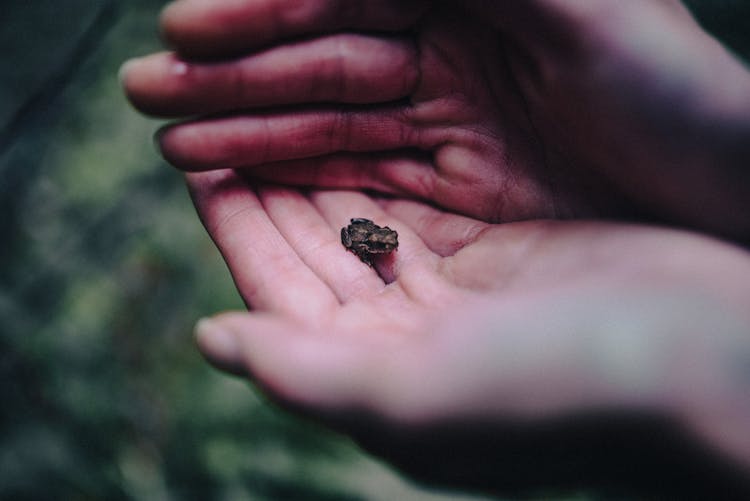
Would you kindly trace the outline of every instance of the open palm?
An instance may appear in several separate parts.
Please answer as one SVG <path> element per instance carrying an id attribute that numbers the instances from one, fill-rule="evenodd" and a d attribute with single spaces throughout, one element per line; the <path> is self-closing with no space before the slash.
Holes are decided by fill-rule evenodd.
<path id="1" fill-rule="evenodd" d="M 744 299 L 750 292 L 746 283 L 733 280 L 750 272 L 746 252 L 711 240 L 679 232 L 643 227 L 580 222 L 530 222 L 496 225 L 446 213 L 414 201 L 374 199 L 357 191 L 302 191 L 251 184 L 231 170 L 188 175 L 193 196 L 204 223 L 224 255 L 251 313 L 227 313 L 199 326 L 199 342 L 205 355 L 220 368 L 252 377 L 276 399 L 354 434 L 362 443 L 411 472 L 431 480 L 480 486 L 489 479 L 510 485 L 527 475 L 528 482 L 543 482 L 537 469 L 503 477 L 481 467 L 487 456 L 505 457 L 483 433 L 502 441 L 504 431 L 488 431 L 477 423 L 506 423 L 517 418 L 546 419 L 593 410 L 624 407 L 661 416 L 662 409 L 695 408 L 689 392 L 695 386 L 694 361 L 686 357 L 699 346 L 708 360 L 714 345 L 723 347 L 736 329 L 727 318 L 746 318 Z M 338 233 L 351 217 L 366 217 L 399 231 L 400 249 L 370 268 L 342 246 Z M 443 443 L 464 442 L 465 455 L 424 454 Z M 459 436 L 428 431 L 458 423 Z M 470 478 L 452 478 L 468 465 L 477 466 Z M 699 418 L 685 412 L 683 424 L 700 428 Z M 548 457 L 550 467 L 562 464 L 559 458 Z M 216 325 L 231 336 L 216 336 Z"/>

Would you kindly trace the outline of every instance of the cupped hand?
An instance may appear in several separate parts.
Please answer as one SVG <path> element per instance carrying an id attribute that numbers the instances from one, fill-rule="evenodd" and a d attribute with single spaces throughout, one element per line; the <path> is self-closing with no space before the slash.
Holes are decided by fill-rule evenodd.
<path id="1" fill-rule="evenodd" d="M 176 53 L 157 54 L 127 65 L 123 78 L 130 100 L 143 111 L 158 115 L 198 119 L 166 128 L 159 137 L 163 153 L 174 164 L 188 171 L 236 167 L 251 169 L 254 176 L 299 186 L 364 188 L 413 197 L 488 222 L 587 216 L 638 216 L 669 221 L 740 238 L 750 236 L 750 219 L 745 203 L 749 194 L 750 75 L 713 39 L 701 30 L 678 1 L 584 2 L 541 0 L 527 2 L 321 1 L 314 2 L 180 0 L 167 7 L 161 24 Z"/>
<path id="2" fill-rule="evenodd" d="M 721 399 L 732 384 L 720 363 L 727 354 L 747 351 L 750 258 L 745 251 L 705 238 L 670 230 L 606 223 L 541 221 L 494 225 L 452 214 L 413 201 L 382 199 L 351 191 L 304 191 L 249 183 L 233 170 L 188 174 L 191 191 L 204 223 L 219 247 L 251 312 L 224 314 L 198 324 L 198 341 L 205 356 L 220 368 L 253 378 L 275 399 L 354 435 L 364 446 L 424 480 L 475 489 L 519 488 L 586 478 L 593 482 L 619 475 L 611 469 L 617 450 L 632 450 L 634 436 L 596 421 L 570 421 L 578 431 L 566 437 L 545 426 L 559 417 L 616 410 L 673 420 L 717 449 L 748 461 L 749 446 L 737 400 Z M 398 231 L 400 246 L 393 254 L 378 257 L 372 269 L 343 247 L 339 233 L 351 217 L 364 217 Z M 647 452 L 671 433 L 653 435 L 641 433 L 646 458 L 665 457 Z M 695 451 L 675 439 L 678 451 L 670 469 Z M 587 472 L 565 470 L 572 464 Z M 643 471 L 663 471 L 662 464 Z"/>

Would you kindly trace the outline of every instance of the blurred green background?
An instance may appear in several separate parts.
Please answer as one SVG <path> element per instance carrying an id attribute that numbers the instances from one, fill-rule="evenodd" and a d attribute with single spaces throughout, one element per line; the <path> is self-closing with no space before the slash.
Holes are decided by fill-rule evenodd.
<path id="1" fill-rule="evenodd" d="M 4 0 L 0 18 L 0 358 L 0 500 L 90 500 L 94 499 L 199 500 L 418 500 L 463 499 L 455 494 L 439 494 L 413 486 L 339 436 L 275 409 L 245 383 L 214 371 L 197 355 L 190 330 L 199 317 L 242 306 L 224 266 L 194 214 L 180 175 L 158 158 L 151 139 L 159 124 L 139 116 L 124 102 L 116 72 L 125 59 L 160 49 L 155 20 L 164 0 L 99 1 L 91 0 Z M 742 55 L 750 54 L 750 1 L 698 1 L 690 2 L 703 22 Z"/>

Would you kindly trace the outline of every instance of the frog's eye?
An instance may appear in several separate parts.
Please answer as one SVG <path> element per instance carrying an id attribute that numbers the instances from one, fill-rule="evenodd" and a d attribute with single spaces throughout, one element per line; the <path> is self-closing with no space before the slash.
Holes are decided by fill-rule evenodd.
<path id="1" fill-rule="evenodd" d="M 341 231 L 341 240 L 344 246 L 349 247 L 351 247 L 352 243 L 351 236 L 347 230 L 347 228 L 342 228 Z"/>

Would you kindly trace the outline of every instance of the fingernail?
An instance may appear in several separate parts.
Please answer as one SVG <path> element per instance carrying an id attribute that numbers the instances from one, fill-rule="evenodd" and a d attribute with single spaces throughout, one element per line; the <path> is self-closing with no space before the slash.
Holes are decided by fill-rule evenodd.
<path id="1" fill-rule="evenodd" d="M 224 368 L 230 370 L 236 367 L 241 359 L 241 355 L 240 346 L 237 340 L 235 333 L 227 329 L 220 323 L 213 319 L 209 318 L 205 318 L 198 321 L 194 328 L 194 334 L 200 350 L 211 362 Z"/>

